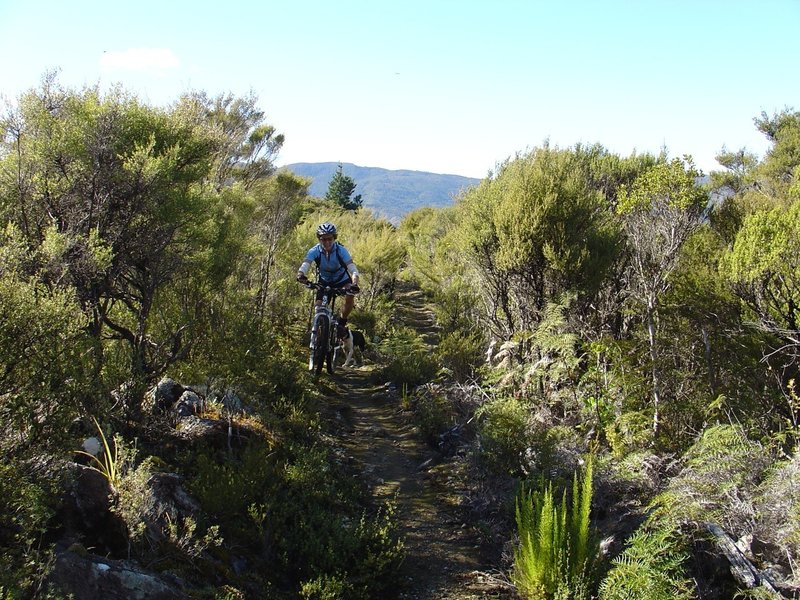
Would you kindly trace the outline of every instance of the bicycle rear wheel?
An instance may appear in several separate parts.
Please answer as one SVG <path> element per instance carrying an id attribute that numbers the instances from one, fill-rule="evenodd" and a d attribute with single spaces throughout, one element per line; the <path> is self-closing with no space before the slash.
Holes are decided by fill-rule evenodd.
<path id="1" fill-rule="evenodd" d="M 330 350 L 326 357 L 327 370 L 329 374 L 334 374 L 336 367 L 336 362 L 338 339 L 338 323 L 335 317 L 330 324 L 329 340 L 330 338 L 329 346 Z"/>
<path id="2" fill-rule="evenodd" d="M 328 373 L 332 375 L 335 370 L 335 365 L 334 361 L 336 341 L 336 319 L 334 318 L 330 323 L 330 328 L 328 338 L 328 351 L 325 358 Z"/>

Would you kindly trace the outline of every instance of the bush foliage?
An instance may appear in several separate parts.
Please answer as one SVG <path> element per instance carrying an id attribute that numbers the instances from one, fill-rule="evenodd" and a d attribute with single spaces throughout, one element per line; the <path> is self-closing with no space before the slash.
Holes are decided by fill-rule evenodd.
<path id="1" fill-rule="evenodd" d="M 398 228 L 363 209 L 352 211 L 308 196 L 309 182 L 274 168 L 284 138 L 264 118 L 255 98 L 189 92 L 167 108 L 153 108 L 124 90 L 64 89 L 50 73 L 0 119 L 0 400 L 2 468 L 1 587 L 6 595 L 32 596 L 39 588 L 51 555 L 49 518 L 56 492 L 31 466 L 39 458 L 71 452 L 91 430 L 90 419 L 118 424 L 117 449 L 134 449 L 137 438 L 169 424 L 144 410 L 145 391 L 167 374 L 193 384 L 237 389 L 251 407 L 218 415 L 233 428 L 238 420 L 251 419 L 256 433 L 236 450 L 207 447 L 187 455 L 173 443 L 153 444 L 117 474 L 119 510 L 131 532 L 131 552 L 160 565 L 162 558 L 142 535 L 140 501 L 156 464 L 181 469 L 204 514 L 174 523 L 169 535 L 169 564 L 216 564 L 238 544 L 251 550 L 258 565 L 241 587 L 283 586 L 308 598 L 376 597 L 389 587 L 402 554 L 391 507 L 374 508 L 335 459 L 317 403 L 326 390 L 312 385 L 303 368 L 311 297 L 293 278 L 320 221 L 334 220 L 360 268 L 362 292 L 352 319 L 375 344 L 382 377 L 404 391 L 445 378 L 481 386 L 472 405 L 478 434 L 470 466 L 504 483 L 572 471 L 577 457 L 592 448 L 641 481 L 648 466 L 669 465 L 639 486 L 643 495 L 656 492 L 653 521 L 632 537 L 602 586 L 603 597 L 684 597 L 688 589 L 682 564 L 687 546 L 676 523 L 714 520 L 736 537 L 757 534 L 781 550 L 769 558 L 794 564 L 800 539 L 795 498 L 797 440 L 800 436 L 796 382 L 800 380 L 798 231 L 800 115 L 788 109 L 755 119 L 771 146 L 762 161 L 745 152 L 723 152 L 710 189 L 702 185 L 690 157 L 614 154 L 599 145 L 558 148 L 545 144 L 508 159 L 449 208 L 415 210 Z M 550 546 L 519 553 L 518 585 L 528 593 L 590 595 L 596 591 L 582 567 L 592 560 L 588 542 L 567 532 L 587 525 L 590 484 L 583 484 L 573 513 L 544 488 L 520 504 L 521 530 L 545 526 Z M 394 303 L 398 284 L 419 286 L 435 306 L 437 323 L 425 337 L 397 322 Z M 430 440 L 463 416 L 443 394 L 415 396 L 424 433 Z"/>

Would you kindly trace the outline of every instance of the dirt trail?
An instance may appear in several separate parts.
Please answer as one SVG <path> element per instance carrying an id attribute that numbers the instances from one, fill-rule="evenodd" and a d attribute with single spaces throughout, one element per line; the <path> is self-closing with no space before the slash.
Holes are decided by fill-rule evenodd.
<path id="1" fill-rule="evenodd" d="M 354 469 L 359 472 L 372 490 L 376 502 L 394 500 L 405 545 L 406 556 L 401 573 L 402 585 L 396 597 L 402 600 L 505 598 L 515 597 L 500 580 L 492 575 L 495 569 L 488 558 L 481 537 L 460 505 L 458 476 L 450 464 L 433 448 L 422 441 L 408 414 L 403 412 L 400 405 L 400 394 L 386 385 L 375 383 L 376 365 L 366 364 L 355 368 L 338 370 L 335 379 L 339 391 L 334 408 L 341 432 L 341 443 Z M 407 289 L 400 292 L 398 318 L 406 325 L 416 329 L 432 347 L 438 339 L 434 318 L 420 291 Z"/>

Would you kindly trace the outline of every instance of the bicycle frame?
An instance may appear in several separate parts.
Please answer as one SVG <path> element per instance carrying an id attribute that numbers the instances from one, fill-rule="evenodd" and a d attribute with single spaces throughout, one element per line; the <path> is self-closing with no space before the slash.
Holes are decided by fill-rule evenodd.
<path id="1" fill-rule="evenodd" d="M 317 283 L 307 283 L 307 287 L 311 289 L 318 289 L 323 291 L 320 305 L 315 307 L 311 325 L 309 369 L 317 375 L 321 372 L 323 365 L 327 366 L 328 373 L 332 374 L 335 369 L 335 362 L 336 340 L 338 321 L 333 311 L 336 296 L 348 293 L 340 288 L 335 288 Z"/>

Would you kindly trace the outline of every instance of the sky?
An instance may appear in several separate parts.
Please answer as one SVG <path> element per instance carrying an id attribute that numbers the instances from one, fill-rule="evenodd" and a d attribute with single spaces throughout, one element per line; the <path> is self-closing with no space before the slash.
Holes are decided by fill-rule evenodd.
<path id="1" fill-rule="evenodd" d="M 119 84 L 149 104 L 168 107 L 184 93 L 200 89 L 210 95 L 255 93 L 268 122 L 286 137 L 277 165 L 299 162 L 339 162 L 390 169 L 406 169 L 484 178 L 505 160 L 547 143 L 560 148 L 596 143 L 621 156 L 665 150 L 671 158 L 690 154 L 703 172 L 721 169 L 714 157 L 721 151 L 745 148 L 761 158 L 770 146 L 752 120 L 788 108 L 800 111 L 800 0 L 393 0 L 251 0 L 193 0 L 0 0 L 0 96 L 12 105 L 21 93 L 37 86 L 46 72 L 59 69 L 59 83 L 74 88 Z"/>

